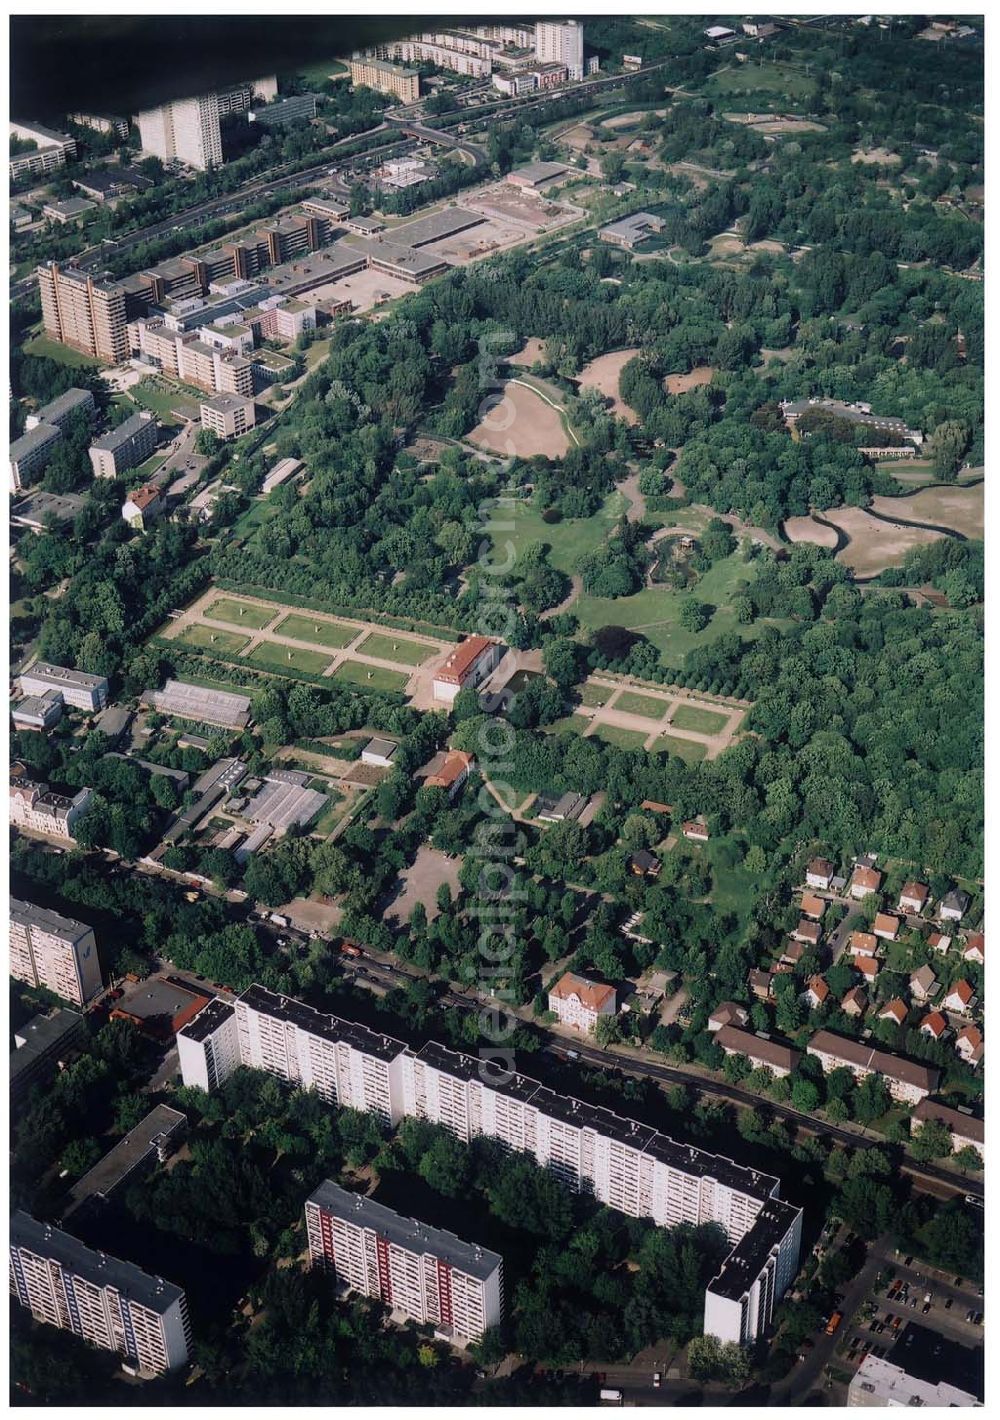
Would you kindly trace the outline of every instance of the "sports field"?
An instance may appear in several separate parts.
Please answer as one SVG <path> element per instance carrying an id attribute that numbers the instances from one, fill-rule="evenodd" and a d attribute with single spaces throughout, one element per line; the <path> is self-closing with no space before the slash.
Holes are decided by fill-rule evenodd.
<path id="1" fill-rule="evenodd" d="M 624 691 L 618 697 L 614 704 L 613 709 L 646 717 L 652 720 L 658 720 L 662 718 L 671 705 L 670 700 L 633 691 Z"/>
<path id="2" fill-rule="evenodd" d="M 725 727 L 728 716 L 687 703 L 679 705 L 671 720 L 671 724 L 678 729 L 712 735 L 720 733 Z"/>
<path id="3" fill-rule="evenodd" d="M 297 640 L 334 649 L 341 649 L 351 643 L 359 633 L 359 627 L 319 620 L 304 614 L 293 613 L 284 618 L 274 629 L 276 633 Z"/>
<path id="4" fill-rule="evenodd" d="M 692 764 L 700 762 L 704 759 L 708 746 L 699 742 L 682 739 L 668 735 L 660 735 L 652 746 L 652 752 L 661 752 L 665 751 L 682 759 L 685 763 Z"/>
<path id="5" fill-rule="evenodd" d="M 265 639 L 258 644 L 247 656 L 248 661 L 278 672 L 296 670 L 313 674 L 321 674 L 330 663 L 330 655 L 322 652 L 287 646 Z"/>
<path id="6" fill-rule="evenodd" d="M 229 599 L 220 599 L 207 608 L 203 614 L 206 619 L 220 621 L 254 630 L 260 630 L 272 620 L 278 609 L 277 607 L 262 607 Z"/>
<path id="7" fill-rule="evenodd" d="M 221 630 L 215 630 L 208 626 L 195 624 L 187 627 L 177 639 L 179 643 L 197 649 L 208 650 L 227 655 L 239 655 L 248 643 L 249 637 Z"/>
<path id="8" fill-rule="evenodd" d="M 345 660 L 337 669 L 330 679 L 335 682 L 350 682 L 377 691 L 404 691 L 408 681 L 408 676 L 402 673 L 375 666 L 368 666 L 352 660 Z"/>
<path id="9" fill-rule="evenodd" d="M 357 649 L 359 653 L 375 658 L 395 661 L 408 666 L 421 665 L 436 653 L 435 648 L 399 636 L 371 633 Z"/>

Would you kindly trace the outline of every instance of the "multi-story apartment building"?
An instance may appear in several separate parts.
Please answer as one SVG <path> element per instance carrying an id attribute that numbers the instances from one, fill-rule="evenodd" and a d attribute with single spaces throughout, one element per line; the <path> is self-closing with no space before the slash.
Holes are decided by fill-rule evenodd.
<path id="1" fill-rule="evenodd" d="M 97 412 L 93 395 L 90 390 L 70 388 L 34 412 L 27 415 L 25 422 L 26 429 L 30 430 L 41 425 L 52 426 L 61 429 L 80 412 L 92 420 Z"/>
<path id="2" fill-rule="evenodd" d="M 420 96 L 420 81 L 418 72 L 384 60 L 358 55 L 350 60 L 351 85 L 355 87 L 364 86 L 381 93 L 393 95 L 404 104 L 415 102 Z"/>
<path id="3" fill-rule="evenodd" d="M 47 784 L 33 781 L 14 775 L 10 780 L 9 797 L 9 815 L 11 824 L 20 828 L 73 842 L 75 825 L 89 807 L 93 792 L 90 788 L 83 788 L 72 798 L 50 791 Z"/>
<path id="4" fill-rule="evenodd" d="M 158 439 L 157 422 L 153 414 L 147 411 L 142 411 L 127 419 L 120 425 L 97 439 L 90 445 L 89 454 L 95 478 L 114 478 L 130 469 L 138 466 L 155 452 Z"/>
<path id="5" fill-rule="evenodd" d="M 492 59 L 451 43 L 440 43 L 446 36 L 427 33 L 378 45 L 353 59 L 364 61 L 373 57 L 381 60 L 414 64 L 426 63 L 473 78 L 488 78 L 492 70 Z"/>
<path id="6" fill-rule="evenodd" d="M 531 1155 L 572 1190 L 586 1192 L 628 1216 L 652 1218 L 657 1225 L 718 1223 L 736 1250 L 708 1291 L 705 1328 L 728 1338 L 737 1328 L 745 1341 L 753 1340 L 765 1330 L 797 1264 L 802 1212 L 778 1200 L 779 1180 L 674 1140 L 645 1125 L 555 1092 L 526 1076 L 491 1071 L 489 1064 L 432 1042 L 415 1052 L 395 1040 L 254 986 L 241 996 L 234 1008 L 238 1046 L 234 1057 L 222 1013 L 211 1035 L 214 1066 L 220 1058 L 268 1071 L 300 1087 L 316 1089 L 332 1102 L 372 1112 L 393 1123 L 407 1115 L 441 1125 L 465 1142 L 482 1135 Z M 211 1074 L 207 1051 L 188 1026 L 179 1035 L 185 1083 L 200 1084 Z"/>
<path id="7" fill-rule="evenodd" d="M 26 481 L 34 474 L 44 469 L 50 461 L 53 453 L 62 436 L 61 430 L 57 426 L 44 423 L 37 423 L 9 445 L 10 489 L 11 494 L 21 491 Z"/>
<path id="8" fill-rule="evenodd" d="M 69 1331 L 98 1348 L 116 1353 L 144 1378 L 180 1369 L 188 1362 L 192 1345 L 185 1293 L 174 1284 L 148 1274 L 132 1264 L 92 1250 L 66 1232 L 18 1210 L 11 1220 L 10 1247 L 10 1283 L 12 1295 L 40 1322 Z"/>
<path id="9" fill-rule="evenodd" d="M 185 1083 L 211 1093 L 240 1065 L 239 1041 L 236 1015 L 232 1007 L 220 999 L 215 999 L 202 1009 L 195 1018 L 177 1034 L 177 1044 L 180 1066 Z"/>
<path id="10" fill-rule="evenodd" d="M 254 399 L 229 392 L 217 394 L 213 399 L 201 401 L 200 414 L 202 426 L 223 440 L 240 436 L 255 426 L 256 419 Z"/>
<path id="11" fill-rule="evenodd" d="M 123 140 L 127 140 L 129 129 L 128 120 L 122 117 L 84 112 L 76 112 L 67 116 L 69 122 L 96 132 L 108 135 L 114 134 Z"/>
<path id="12" fill-rule="evenodd" d="M 244 112 L 253 108 L 256 103 L 267 103 L 277 99 L 278 89 L 276 76 L 272 75 L 245 81 L 217 94 L 219 115 Z"/>
<path id="13" fill-rule="evenodd" d="M 159 157 L 164 163 L 179 162 L 199 170 L 206 170 L 220 165 L 223 161 L 220 126 L 220 105 L 218 95 L 211 93 L 191 98 L 181 99 L 139 113 L 137 120 L 143 152 Z M 233 93 L 245 92 L 242 88 Z"/>
<path id="14" fill-rule="evenodd" d="M 126 332 L 126 293 L 123 284 L 112 280 L 108 273 L 96 276 L 50 261 L 37 267 L 44 330 L 48 336 L 114 366 L 125 361 L 129 353 Z"/>
<path id="15" fill-rule="evenodd" d="M 58 690 L 66 704 L 90 712 L 97 712 L 108 704 L 109 683 L 105 677 L 37 660 L 29 669 L 22 672 L 20 676 L 22 694 L 40 696 L 51 690 Z"/>
<path id="16" fill-rule="evenodd" d="M 9 162 L 9 180 L 13 182 L 26 174 L 45 173 L 64 166 L 67 160 L 75 157 L 77 145 L 71 136 L 51 130 L 35 122 L 10 122 L 9 127 L 10 138 L 33 144 L 33 148 L 27 151 L 11 155 Z"/>
<path id="17" fill-rule="evenodd" d="M 940 1071 L 898 1055 L 872 1047 L 869 1043 L 842 1036 L 828 1030 L 819 1030 L 809 1041 L 807 1053 L 818 1058 L 825 1073 L 844 1067 L 850 1070 L 858 1082 L 872 1074 L 880 1074 L 892 1098 L 899 1102 L 915 1104 L 935 1091 L 940 1077 Z"/>
<path id="18" fill-rule="evenodd" d="M 208 393 L 239 394 L 251 400 L 254 392 L 254 365 L 252 360 L 236 351 L 218 347 L 196 336 L 187 335 L 176 339 L 178 379 Z"/>
<path id="19" fill-rule="evenodd" d="M 331 1269 L 348 1290 L 379 1299 L 399 1316 L 433 1325 L 438 1333 L 461 1343 L 479 1340 L 488 1328 L 498 1325 L 503 1315 L 503 1264 L 500 1255 L 444 1231 L 405 1217 L 376 1202 L 325 1181 L 307 1199 L 305 1210 L 311 1265 Z"/>
<path id="20" fill-rule="evenodd" d="M 592 1032 L 600 1016 L 614 1016 L 617 1011 L 617 1001 L 614 987 L 601 982 L 595 982 L 567 971 L 553 986 L 548 994 L 548 1009 L 554 1013 L 562 1024 L 587 1032 Z"/>
<path id="21" fill-rule="evenodd" d="M 566 65 L 570 80 L 581 80 L 584 75 L 584 61 L 583 52 L 584 44 L 583 27 L 576 19 L 555 21 L 541 21 L 536 24 L 535 45 L 537 59 L 543 63 L 558 63 Z"/>
<path id="22" fill-rule="evenodd" d="M 101 991 L 103 981 L 93 928 L 34 904 L 10 897 L 10 975 L 34 987 L 43 986 L 65 1000 L 83 1006 Z"/>

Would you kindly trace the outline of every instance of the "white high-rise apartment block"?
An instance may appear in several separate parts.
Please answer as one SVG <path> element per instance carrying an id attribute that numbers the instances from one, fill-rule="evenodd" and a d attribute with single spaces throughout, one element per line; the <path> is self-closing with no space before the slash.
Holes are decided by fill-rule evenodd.
<path id="1" fill-rule="evenodd" d="M 584 50 L 583 27 L 577 20 L 541 21 L 536 24 L 535 46 L 537 59 L 542 63 L 554 62 L 566 64 L 570 80 L 581 80 L 584 76 Z"/>
<path id="2" fill-rule="evenodd" d="M 411 1220 L 376 1202 L 326 1181 L 308 1198 L 305 1209 L 311 1264 L 331 1269 L 348 1289 L 381 1300 L 398 1315 L 435 1326 L 438 1333 L 461 1343 L 478 1340 L 487 1329 L 500 1323 L 503 1310 L 503 1262 L 498 1254 L 462 1240 L 451 1233 Z"/>
<path id="3" fill-rule="evenodd" d="M 222 152 L 218 97 L 214 94 L 176 100 L 156 108 L 139 112 L 138 121 L 142 151 L 158 157 L 165 163 L 178 161 L 196 169 L 205 170 L 222 164 Z"/>
<path id="4" fill-rule="evenodd" d="M 102 990 L 103 982 L 93 927 L 31 903 L 10 897 L 10 975 L 34 987 L 43 986 L 68 1002 L 83 1006 Z"/>
<path id="5" fill-rule="evenodd" d="M 333 1103 L 376 1113 L 390 1123 L 413 1116 L 445 1127 L 465 1143 L 478 1136 L 498 1139 L 553 1171 L 568 1188 L 588 1194 L 631 1217 L 649 1217 L 658 1225 L 718 1223 L 735 1249 L 706 1293 L 705 1330 L 728 1339 L 754 1340 L 770 1326 L 775 1307 L 797 1271 L 802 1212 L 778 1199 L 779 1179 L 666 1137 L 651 1127 L 556 1092 L 521 1074 L 493 1076 L 488 1063 L 432 1042 L 415 1052 L 400 1042 L 253 985 L 234 1004 L 238 1054 L 232 1063 L 266 1070 L 299 1087 L 316 1089 Z M 207 1042 L 197 1040 L 198 1021 L 178 1033 L 184 1083 L 202 1085 L 211 1077 Z M 222 1009 L 210 1033 L 213 1051 L 228 1029 Z M 228 1045 L 212 1058 L 233 1058 Z"/>
<path id="6" fill-rule="evenodd" d="M 191 1336 L 185 1293 L 176 1285 L 146 1273 L 134 1265 L 92 1250 L 69 1234 L 19 1211 L 11 1219 L 10 1246 L 10 1282 L 12 1294 L 38 1321 L 71 1332 L 98 1348 L 116 1353 L 146 1378 L 178 1369 L 189 1361 Z"/>
<path id="7" fill-rule="evenodd" d="M 236 1017 L 232 1007 L 220 999 L 214 999 L 177 1036 L 179 1062 L 185 1084 L 200 1088 L 209 1093 L 218 1088 L 240 1064 Z"/>

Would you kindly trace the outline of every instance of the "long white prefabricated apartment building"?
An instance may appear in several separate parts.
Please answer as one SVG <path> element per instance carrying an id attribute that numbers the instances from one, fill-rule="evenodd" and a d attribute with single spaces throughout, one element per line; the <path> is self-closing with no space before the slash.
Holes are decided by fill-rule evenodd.
<path id="1" fill-rule="evenodd" d="M 495 1138 L 531 1156 L 568 1186 L 632 1217 L 649 1217 L 659 1226 L 718 1223 L 734 1248 L 706 1293 L 705 1330 L 725 1341 L 752 1342 L 770 1326 L 776 1305 L 796 1275 L 800 1245 L 801 1211 L 778 1198 L 779 1179 L 666 1137 L 649 1126 L 555 1092 L 521 1074 L 498 1076 L 487 1063 L 432 1042 L 417 1051 L 393 1038 L 310 1007 L 260 986 L 251 986 L 231 1008 L 216 1002 L 211 1026 L 199 1017 L 177 1035 L 184 1084 L 221 1083 L 237 1064 L 265 1070 L 301 1088 L 315 1089 L 333 1104 L 375 1113 L 392 1125 L 409 1116 L 444 1126 L 465 1143 L 478 1136 Z"/>
<path id="2" fill-rule="evenodd" d="M 11 976 L 33 987 L 43 987 L 72 1004 L 84 1006 L 102 990 L 103 980 L 93 928 L 87 924 L 68 918 L 48 909 L 11 896 L 9 900 L 10 939 L 9 958 Z"/>
<path id="3" fill-rule="evenodd" d="M 408 1218 L 360 1194 L 352 1194 L 329 1180 L 321 1184 L 306 1201 L 305 1210 L 311 1265 L 332 1270 L 348 1289 L 379 1299 L 399 1315 L 433 1326 L 439 1334 L 462 1343 L 479 1340 L 487 1329 L 500 1323 L 503 1309 L 502 1258 L 496 1253 L 460 1239 L 455 1235 Z"/>
<path id="4" fill-rule="evenodd" d="M 62 1229 L 36 1220 L 24 1212 L 16 1212 L 11 1220 L 10 1241 L 11 1291 L 20 1303 L 40 1322 L 68 1331 L 101 1349 L 115 1352 L 145 1377 L 175 1370 L 187 1364 L 192 1343 L 185 1293 L 179 1287 L 132 1264 L 93 1250 Z"/>

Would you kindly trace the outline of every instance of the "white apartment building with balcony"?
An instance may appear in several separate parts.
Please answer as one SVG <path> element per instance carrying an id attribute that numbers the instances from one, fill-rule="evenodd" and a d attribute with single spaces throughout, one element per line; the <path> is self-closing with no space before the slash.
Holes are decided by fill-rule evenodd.
<path id="1" fill-rule="evenodd" d="M 139 113 L 137 121 L 143 151 L 168 163 L 176 161 L 199 170 L 205 170 L 221 165 L 223 160 L 219 117 L 220 107 L 217 94 L 207 94 L 201 96 L 177 100 Z"/>
<path id="2" fill-rule="evenodd" d="M 146 1379 L 187 1365 L 192 1345 L 185 1293 L 176 1285 L 146 1273 L 134 1265 L 92 1250 L 68 1233 L 19 1211 L 11 1219 L 10 1244 L 10 1285 L 12 1294 L 38 1321 L 72 1333 L 100 1349 L 114 1352 Z"/>
<path id="3" fill-rule="evenodd" d="M 499 1255 L 447 1232 L 405 1217 L 376 1202 L 326 1180 L 307 1200 L 305 1210 L 311 1265 L 331 1269 L 347 1289 L 381 1301 L 400 1317 L 435 1326 L 436 1333 L 461 1344 L 480 1339 L 486 1330 L 500 1323 L 503 1312 L 503 1262 Z"/>
<path id="4" fill-rule="evenodd" d="M 779 1179 L 669 1138 L 647 1125 L 552 1091 L 526 1075 L 492 1071 L 489 1063 L 431 1042 L 418 1051 L 359 1025 L 323 1013 L 254 985 L 234 1005 L 239 1064 L 266 1070 L 299 1087 L 316 1089 L 333 1103 L 377 1113 L 390 1124 L 411 1116 L 445 1127 L 465 1143 L 478 1136 L 493 1138 L 528 1154 L 574 1191 L 585 1192 L 631 1217 L 650 1217 L 658 1225 L 718 1223 L 735 1249 L 718 1278 L 720 1303 L 708 1305 L 716 1294 L 714 1282 L 706 1302 L 706 1328 L 727 1338 L 737 1327 L 748 1342 L 765 1331 L 797 1265 L 802 1212 L 778 1199 Z M 202 1085 L 209 1074 L 206 1044 L 195 1039 L 197 1022 L 178 1033 L 184 1083 Z M 227 1027 L 221 1015 L 210 1037 L 219 1040 Z"/>
<path id="5" fill-rule="evenodd" d="M 584 76 L 584 39 L 583 26 L 576 20 L 541 21 L 536 24 L 535 45 L 537 59 L 544 63 L 555 62 L 566 65 L 570 80 L 581 80 Z"/>
<path id="6" fill-rule="evenodd" d="M 103 981 L 94 932 L 88 925 L 12 896 L 9 903 L 10 929 L 10 975 L 33 987 L 44 987 L 69 1002 L 83 1007 L 102 990 Z"/>

